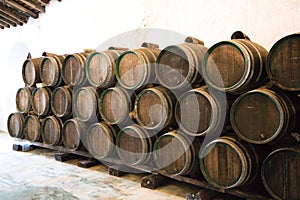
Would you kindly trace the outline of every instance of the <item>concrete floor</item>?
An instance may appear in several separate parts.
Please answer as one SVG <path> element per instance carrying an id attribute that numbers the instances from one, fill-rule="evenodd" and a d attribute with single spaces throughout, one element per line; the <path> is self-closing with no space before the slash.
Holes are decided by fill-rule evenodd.
<path id="1" fill-rule="evenodd" d="M 56 199 L 70 200 L 75 199 L 94 199 L 141 200 L 168 200 L 185 199 L 186 193 L 195 192 L 199 189 L 187 184 L 175 182 L 155 190 L 152 190 L 140 187 L 140 179 L 145 175 L 139 174 L 128 174 L 121 177 L 121 178 L 110 176 L 107 171 L 107 167 L 103 165 L 99 165 L 88 169 L 84 169 L 76 166 L 78 160 L 73 160 L 66 163 L 58 162 L 54 160 L 54 152 L 46 149 L 38 149 L 28 152 L 17 152 L 12 150 L 12 145 L 15 140 L 6 133 L 0 133 L 0 200 L 11 200 Z"/>

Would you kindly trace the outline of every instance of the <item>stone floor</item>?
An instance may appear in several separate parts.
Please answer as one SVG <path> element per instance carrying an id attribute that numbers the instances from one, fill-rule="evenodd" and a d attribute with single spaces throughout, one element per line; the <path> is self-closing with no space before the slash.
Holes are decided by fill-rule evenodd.
<path id="1" fill-rule="evenodd" d="M 10 138 L 7 133 L 0 133 L 0 200 L 12 200 L 59 199 L 67 200 L 78 199 L 93 199 L 142 200 L 168 200 L 185 199 L 185 195 L 190 192 L 196 192 L 198 188 L 192 186 L 187 184 L 175 182 L 155 190 L 152 190 L 140 187 L 140 180 L 143 174 L 128 174 L 121 177 L 121 178 L 110 176 L 107 171 L 107 167 L 100 165 L 88 169 L 84 169 L 76 166 L 77 162 L 76 160 L 69 161 L 65 163 L 58 162 L 54 160 L 54 152 L 46 149 L 38 149 L 28 152 L 17 152 L 12 150 L 13 138 Z"/>

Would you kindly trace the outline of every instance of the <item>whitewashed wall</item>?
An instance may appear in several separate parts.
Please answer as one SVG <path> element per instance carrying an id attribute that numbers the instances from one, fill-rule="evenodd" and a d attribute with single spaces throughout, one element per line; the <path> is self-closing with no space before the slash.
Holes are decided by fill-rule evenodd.
<path id="1" fill-rule="evenodd" d="M 0 30 L 0 89 L 1 93 L 0 104 L 0 130 L 6 130 L 6 122 L 8 114 L 15 111 L 15 96 L 17 89 L 23 86 L 21 71 L 22 64 L 28 52 L 34 57 L 40 56 L 43 51 L 47 51 L 61 54 L 79 52 L 84 48 L 96 48 L 105 41 L 112 37 L 124 32 L 133 30 L 137 32 L 142 28 L 155 28 L 168 29 L 182 34 L 197 37 L 205 42 L 207 48 L 220 41 L 229 39 L 231 34 L 237 30 L 242 30 L 254 41 L 269 49 L 277 40 L 286 35 L 300 31 L 300 1 L 296 0 L 125 0 L 64 0 L 60 2 L 53 0 L 46 9 L 46 14 L 41 14 L 39 19 L 35 20 L 31 19 L 28 23 L 22 27 Z M 124 41 L 130 39 L 125 37 Z"/>

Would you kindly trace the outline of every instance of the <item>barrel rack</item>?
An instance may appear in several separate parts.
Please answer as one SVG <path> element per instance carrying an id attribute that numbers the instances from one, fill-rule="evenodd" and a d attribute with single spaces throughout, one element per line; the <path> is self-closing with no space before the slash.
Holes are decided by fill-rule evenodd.
<path id="1" fill-rule="evenodd" d="M 167 183 L 169 178 L 178 181 L 194 185 L 195 186 L 217 192 L 232 195 L 249 200 L 269 200 L 273 199 L 266 193 L 264 194 L 254 194 L 250 191 L 239 189 L 223 189 L 215 187 L 210 184 L 204 180 L 200 180 L 188 177 L 176 175 L 170 175 L 163 172 L 164 171 L 156 170 L 151 167 L 143 165 L 129 166 L 125 164 L 120 160 L 109 158 L 102 159 L 101 161 L 96 160 L 89 152 L 79 150 L 75 151 L 70 150 L 62 146 L 54 146 L 39 142 L 30 142 L 26 140 L 19 139 L 15 139 L 13 146 L 13 151 L 29 151 L 35 148 L 43 148 L 56 151 L 55 156 L 56 161 L 64 162 L 70 160 L 78 158 L 86 158 L 78 162 L 79 167 L 87 168 L 98 165 L 102 163 L 104 164 L 106 163 L 110 165 L 108 168 L 109 174 L 115 176 L 121 176 L 126 173 L 126 169 L 133 169 L 143 173 L 150 173 L 141 179 L 141 186 L 147 188 L 151 189 L 155 189 Z M 196 199 L 193 194 L 191 195 L 187 194 L 187 200 L 192 200 Z"/>

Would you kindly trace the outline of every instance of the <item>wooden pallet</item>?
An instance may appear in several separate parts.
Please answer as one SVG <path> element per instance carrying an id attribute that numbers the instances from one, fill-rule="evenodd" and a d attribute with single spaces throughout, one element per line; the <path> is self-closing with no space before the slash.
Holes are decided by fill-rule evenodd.
<path id="1" fill-rule="evenodd" d="M 267 194 L 260 195 L 241 189 L 223 189 L 215 187 L 206 181 L 178 175 L 171 175 L 167 174 L 160 170 L 156 170 L 155 168 L 143 165 L 129 166 L 118 160 L 110 158 L 103 159 L 99 161 L 96 159 L 89 153 L 85 151 L 72 151 L 62 146 L 52 146 L 44 143 L 36 142 L 28 143 L 28 141 L 20 141 L 13 144 L 13 150 L 18 151 L 28 151 L 37 147 L 42 148 L 50 149 L 59 152 L 55 154 L 55 160 L 59 161 L 64 162 L 68 160 L 80 158 L 80 157 L 85 159 L 80 161 L 76 164 L 80 167 L 87 168 L 101 164 L 101 163 L 108 164 L 108 171 L 110 175 L 117 176 L 121 176 L 125 174 L 129 171 L 135 170 L 136 172 L 149 173 L 141 179 L 141 186 L 147 188 L 151 189 L 155 189 L 164 185 L 168 184 L 171 179 L 186 183 L 191 184 L 195 186 L 219 193 L 225 194 L 232 195 L 238 198 L 246 199 L 251 200 L 271 200 L 272 198 Z M 201 198 L 195 194 L 187 194 L 187 199 L 190 200 L 197 199 Z"/>

